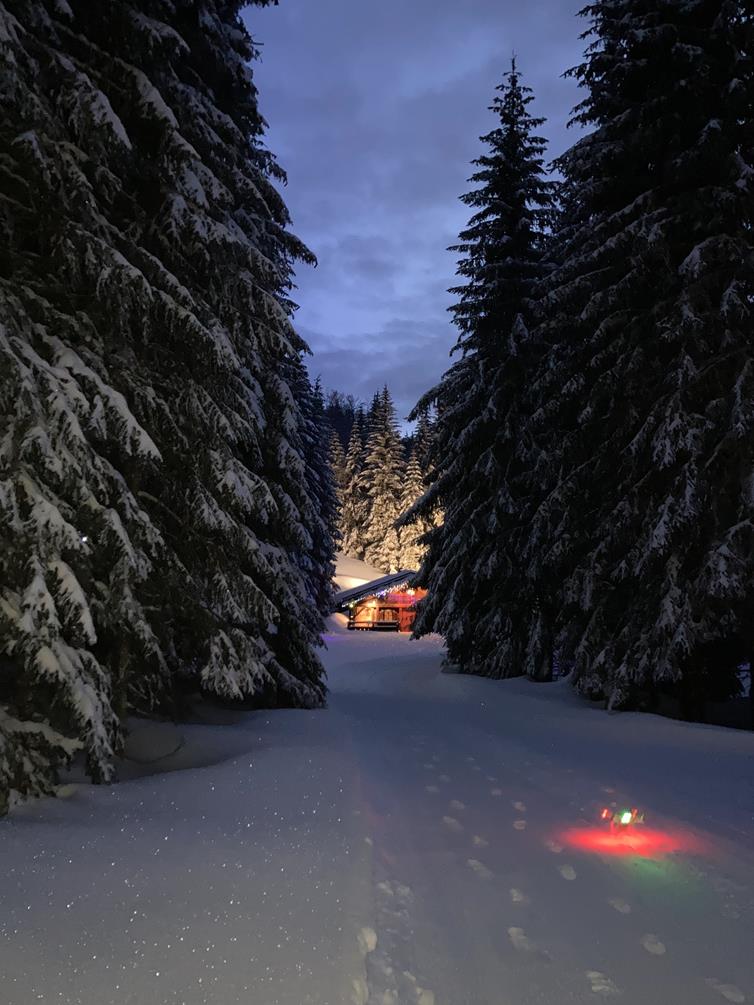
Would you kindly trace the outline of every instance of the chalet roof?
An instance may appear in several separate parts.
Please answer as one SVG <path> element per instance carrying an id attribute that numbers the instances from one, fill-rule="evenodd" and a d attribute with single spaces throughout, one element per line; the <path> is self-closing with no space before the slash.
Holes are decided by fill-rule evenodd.
<path id="1" fill-rule="evenodd" d="M 389 589 L 395 589 L 409 585 L 411 581 L 417 574 L 417 570 L 402 570 L 398 572 L 386 575 L 357 587 L 341 591 L 335 594 L 335 603 L 336 609 L 340 609 L 355 601 L 359 601 L 365 598 Z"/>

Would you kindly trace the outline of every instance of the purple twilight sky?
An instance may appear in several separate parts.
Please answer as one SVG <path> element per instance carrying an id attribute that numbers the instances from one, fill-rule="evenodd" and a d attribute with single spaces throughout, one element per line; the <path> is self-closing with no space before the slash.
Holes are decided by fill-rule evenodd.
<path id="1" fill-rule="evenodd" d="M 578 95 L 574 82 L 561 78 L 564 70 L 579 61 L 585 44 L 578 39 L 586 24 L 576 16 L 581 0 L 542 0 L 531 4 L 484 0 L 383 0 L 378 4 L 347 0 L 281 0 L 280 6 L 248 9 L 245 20 L 264 52 L 255 69 L 262 111 L 269 123 L 268 143 L 289 175 L 285 195 L 295 230 L 318 257 L 318 268 L 299 266 L 296 325 L 314 352 L 309 369 L 331 387 L 368 401 L 379 386 L 388 383 L 402 418 L 449 365 L 449 352 L 457 337 L 446 309 L 451 301 L 446 289 L 454 283 L 455 256 L 447 251 L 470 214 L 457 197 L 466 190 L 471 159 L 483 150 L 478 138 L 495 123 L 487 107 L 515 49 L 524 80 L 535 92 L 534 113 L 548 117 L 542 133 L 550 140 L 549 156 L 556 156 L 576 138 L 565 126 Z"/>

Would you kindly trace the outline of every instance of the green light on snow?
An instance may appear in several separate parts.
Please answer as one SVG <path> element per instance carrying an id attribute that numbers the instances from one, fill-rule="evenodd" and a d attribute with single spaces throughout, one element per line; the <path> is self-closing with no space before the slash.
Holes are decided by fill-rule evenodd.
<path id="1" fill-rule="evenodd" d="M 632 815 L 631 811 L 623 811 L 621 814 L 620 820 L 622 824 L 629 824 L 632 819 Z"/>

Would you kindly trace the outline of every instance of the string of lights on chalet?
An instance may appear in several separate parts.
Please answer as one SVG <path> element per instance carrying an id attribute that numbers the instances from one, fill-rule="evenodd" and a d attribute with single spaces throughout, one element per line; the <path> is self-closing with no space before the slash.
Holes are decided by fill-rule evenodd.
<path id="1" fill-rule="evenodd" d="M 401 570 L 351 589 L 342 591 L 336 595 L 336 609 L 348 616 L 348 630 L 411 632 L 416 615 L 416 605 L 426 594 L 426 590 L 414 586 L 413 581 L 416 575 L 415 570 Z"/>

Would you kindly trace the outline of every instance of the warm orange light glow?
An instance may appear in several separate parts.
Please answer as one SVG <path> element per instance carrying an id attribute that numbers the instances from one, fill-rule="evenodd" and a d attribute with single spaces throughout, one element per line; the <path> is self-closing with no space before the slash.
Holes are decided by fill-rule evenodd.
<path id="1" fill-rule="evenodd" d="M 625 827 L 618 829 L 605 829 L 601 827 L 570 828 L 558 835 L 559 841 L 565 845 L 584 851 L 607 855 L 628 856 L 637 856 L 647 858 L 657 858 L 676 852 L 699 853 L 705 850 L 703 843 L 695 834 L 681 830 L 663 831 L 643 826 L 639 828 Z"/>

